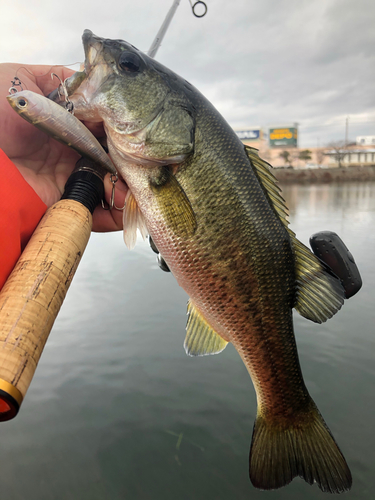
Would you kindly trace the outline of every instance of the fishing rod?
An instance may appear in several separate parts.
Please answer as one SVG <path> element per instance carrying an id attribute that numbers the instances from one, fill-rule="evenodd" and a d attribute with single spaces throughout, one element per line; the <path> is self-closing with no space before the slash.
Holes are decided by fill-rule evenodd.
<path id="1" fill-rule="evenodd" d="M 104 197 L 103 179 L 107 171 L 98 164 L 86 159 L 81 159 L 66 184 L 62 199 L 48 209 L 34 232 L 11 274 L 0 292 L 0 421 L 6 421 L 14 418 L 17 414 L 33 377 L 50 332 L 61 307 L 87 244 L 92 230 L 92 215 L 95 208 Z M 359 289 L 362 283 L 352 255 L 335 233 L 322 232 L 314 235 L 312 245 L 314 253 L 327 264 L 342 283 L 346 293 L 346 298 L 353 296 Z M 164 34 L 173 16 L 173 12 L 164 28 Z M 154 49 L 154 55 L 161 41 L 162 36 Z"/>
<path id="2" fill-rule="evenodd" d="M 107 171 L 98 164 L 83 158 L 77 162 L 76 167 L 66 183 L 62 199 L 48 209 L 37 227 L 8 279 L 0 292 L 0 422 L 10 420 L 16 416 L 30 384 L 44 347 L 90 237 L 92 226 L 92 215 L 95 208 L 104 198 L 104 177 Z"/>
<path id="3" fill-rule="evenodd" d="M 155 38 L 147 54 L 149 57 L 154 58 L 159 48 L 167 30 L 174 15 L 180 3 L 180 0 L 174 0 L 172 5 L 166 16 L 166 17 Z M 207 12 L 207 6 L 204 2 L 200 0 L 195 2 L 194 4 L 189 0 L 194 16 L 199 18 L 204 17 Z M 198 9 L 198 8 L 203 7 L 203 12 L 199 14 Z"/>
<path id="4" fill-rule="evenodd" d="M 99 164 L 82 157 L 66 184 L 62 199 L 48 209 L 35 230 L 12 272 L 0 292 L 0 422 L 10 420 L 16 416 L 23 401 L 36 369 L 44 347 L 88 242 L 92 228 L 92 215 L 95 208 L 104 198 L 104 187 L 103 182 L 106 171 Z M 177 8 L 180 0 L 175 0 L 148 54 L 154 57 Z M 204 2 L 198 1 L 191 5 L 193 13 L 196 17 L 203 17 L 208 9 Z M 196 9 L 201 3 L 204 8 L 203 14 L 198 14 Z"/>

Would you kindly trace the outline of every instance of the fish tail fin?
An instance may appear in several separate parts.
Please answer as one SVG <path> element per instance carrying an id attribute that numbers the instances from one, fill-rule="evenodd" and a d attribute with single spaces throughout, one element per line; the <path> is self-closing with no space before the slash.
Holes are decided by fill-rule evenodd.
<path id="1" fill-rule="evenodd" d="M 287 424 L 266 418 L 258 413 L 254 427 L 250 455 L 250 479 L 254 486 L 263 490 L 277 489 L 290 483 L 294 477 L 300 476 L 311 486 L 315 481 L 323 492 L 340 493 L 350 490 L 352 482 L 351 474 L 346 462 L 331 433 L 312 400 L 313 409 L 298 416 L 294 415 L 291 423 Z"/>

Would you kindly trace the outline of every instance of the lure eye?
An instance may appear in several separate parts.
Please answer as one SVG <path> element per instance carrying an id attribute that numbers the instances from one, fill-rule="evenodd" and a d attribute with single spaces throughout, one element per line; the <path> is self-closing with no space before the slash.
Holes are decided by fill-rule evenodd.
<path id="1" fill-rule="evenodd" d="M 119 66 L 122 70 L 127 72 L 130 73 L 138 73 L 140 70 L 142 65 L 142 61 L 140 57 L 135 53 L 125 51 L 121 53 L 119 60 Z"/>
<path id="2" fill-rule="evenodd" d="M 17 102 L 17 106 L 22 109 L 23 107 L 24 109 L 27 105 L 27 101 L 23 98 L 19 98 Z"/>

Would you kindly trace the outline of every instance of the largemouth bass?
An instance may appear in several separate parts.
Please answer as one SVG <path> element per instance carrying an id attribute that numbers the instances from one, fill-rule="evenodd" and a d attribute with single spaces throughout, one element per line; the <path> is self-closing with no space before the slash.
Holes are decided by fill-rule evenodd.
<path id="1" fill-rule="evenodd" d="M 109 172 L 115 174 L 116 170 L 110 158 L 105 152 L 103 148 L 93 134 L 73 115 L 51 100 L 41 95 L 31 91 L 26 90 L 7 96 L 9 103 L 17 113 L 27 121 L 65 145 L 69 146 L 83 156 L 99 164 Z"/>
<path id="2" fill-rule="evenodd" d="M 189 294 L 187 331 L 184 346 L 189 355 L 215 354 L 223 350 L 229 341 L 235 346 L 251 377 L 256 391 L 258 406 L 250 453 L 250 478 L 255 487 L 268 490 L 284 486 L 299 475 L 310 484 L 316 482 L 323 491 L 339 493 L 351 488 L 351 475 L 345 460 L 305 386 L 300 368 L 293 328 L 292 307 L 314 322 L 323 322 L 336 313 L 343 303 L 344 293 L 339 280 L 329 274 L 311 251 L 296 239 L 286 220 L 286 207 L 267 164 L 258 157 L 256 150 L 244 147 L 231 128 L 210 103 L 189 83 L 124 41 L 103 39 L 86 29 L 83 36 L 86 77 L 70 97 L 78 118 L 103 123 L 113 163 L 130 189 L 124 216 L 125 241 L 132 246 L 137 225 L 146 230 L 181 287 Z"/>

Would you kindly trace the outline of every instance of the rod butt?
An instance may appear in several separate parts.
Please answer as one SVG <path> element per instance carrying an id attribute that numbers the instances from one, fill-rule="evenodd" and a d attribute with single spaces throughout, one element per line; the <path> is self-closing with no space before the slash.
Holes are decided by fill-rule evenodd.
<path id="1" fill-rule="evenodd" d="M 8 382 L 0 378 L 0 422 L 1 422 L 13 419 L 17 414 L 23 399 L 21 392 L 14 386 Z"/>

